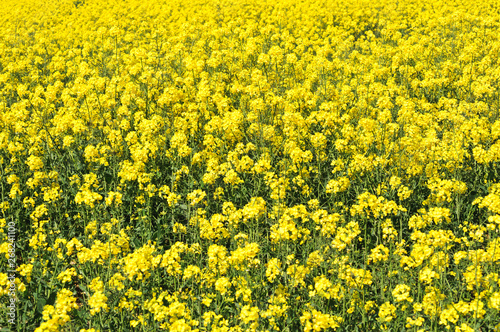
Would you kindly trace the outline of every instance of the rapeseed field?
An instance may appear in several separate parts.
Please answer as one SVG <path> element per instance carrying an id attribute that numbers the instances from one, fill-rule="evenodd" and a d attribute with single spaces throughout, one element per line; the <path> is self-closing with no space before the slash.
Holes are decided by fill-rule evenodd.
<path id="1" fill-rule="evenodd" d="M 500 2 L 493 0 L 105 0 L 3 0 L 0 9 L 0 324 L 2 331 L 170 331 L 174 332 L 203 331 L 500 331 Z"/>

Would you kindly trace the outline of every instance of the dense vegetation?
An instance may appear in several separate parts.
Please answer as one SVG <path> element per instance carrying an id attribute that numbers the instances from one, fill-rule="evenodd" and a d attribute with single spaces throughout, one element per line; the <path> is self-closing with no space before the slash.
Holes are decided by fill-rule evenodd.
<path id="1" fill-rule="evenodd" d="M 324 331 L 493 331 L 500 322 L 500 235 L 500 117 L 500 2 L 489 0 L 389 0 L 373 1 L 169 0 L 77 1 L 5 0 L 0 7 L 0 189 L 0 309 L 0 326 L 19 331 Z M 8 322 L 10 251 L 8 227 L 16 227 L 16 325 Z"/>

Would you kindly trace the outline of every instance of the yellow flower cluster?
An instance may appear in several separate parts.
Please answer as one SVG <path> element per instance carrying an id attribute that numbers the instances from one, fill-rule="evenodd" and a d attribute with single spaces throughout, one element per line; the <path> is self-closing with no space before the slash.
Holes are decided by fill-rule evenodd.
<path id="1" fill-rule="evenodd" d="M 108 0 L 3 0 L 0 11 L 0 306 L 6 313 L 11 299 L 18 299 L 16 331 L 310 331 L 495 330 L 500 312 L 500 17 L 498 3 L 493 0 L 379 0 L 239 0 Z M 8 324 L 0 317 L 0 327 Z"/>

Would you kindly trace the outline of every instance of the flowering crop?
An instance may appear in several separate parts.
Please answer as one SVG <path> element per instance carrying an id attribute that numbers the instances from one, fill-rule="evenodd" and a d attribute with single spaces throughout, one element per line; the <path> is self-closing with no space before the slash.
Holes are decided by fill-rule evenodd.
<path id="1" fill-rule="evenodd" d="M 107 0 L 4 0 L 0 9 L 0 305 L 6 313 L 10 294 L 8 225 L 15 224 L 18 230 L 16 261 L 17 331 L 367 331 L 491 331 L 500 328 L 500 3 L 492 0 L 377 0 L 240 0 Z M 0 326 L 8 325 L 8 317 L 0 315 Z"/>

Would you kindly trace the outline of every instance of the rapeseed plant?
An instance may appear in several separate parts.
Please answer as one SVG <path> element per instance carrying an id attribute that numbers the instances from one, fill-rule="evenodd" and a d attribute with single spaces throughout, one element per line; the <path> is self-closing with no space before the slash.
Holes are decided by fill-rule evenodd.
<path id="1" fill-rule="evenodd" d="M 0 317 L 0 325 L 20 331 L 260 331 L 380 331 L 482 331 L 497 330 L 500 307 L 500 194 L 499 41 L 498 4 L 493 0 L 314 1 L 266 0 L 212 1 L 63 0 L 51 3 L 38 0 L 5 0 L 0 10 L 0 305 L 6 311 L 11 299 L 16 298 L 16 322 Z"/>

